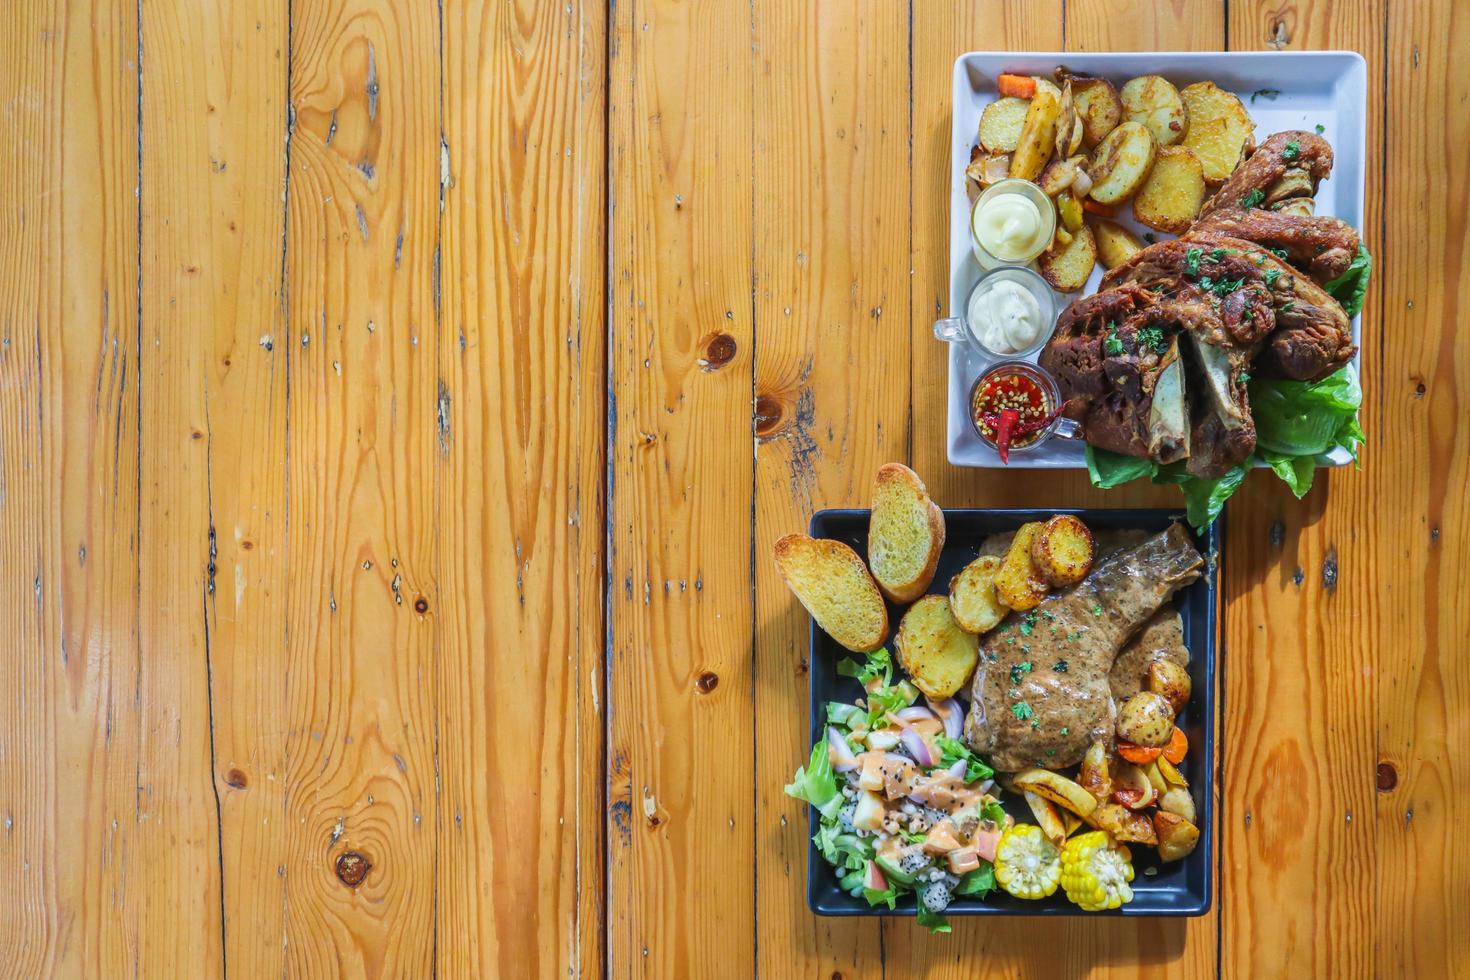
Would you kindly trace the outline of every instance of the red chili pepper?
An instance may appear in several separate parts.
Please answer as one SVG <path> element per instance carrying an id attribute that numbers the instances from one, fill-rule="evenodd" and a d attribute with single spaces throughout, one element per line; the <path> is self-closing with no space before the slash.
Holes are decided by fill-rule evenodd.
<path id="1" fill-rule="evenodd" d="M 1005 409 L 1000 415 L 998 423 L 995 427 L 997 431 L 996 443 L 999 454 L 1003 464 L 1008 464 L 1009 449 L 1012 435 L 1019 421 L 1019 413 L 1014 409 Z"/>
<path id="2" fill-rule="evenodd" d="M 1012 439 L 1046 429 L 1055 419 L 1058 413 L 1052 413 L 1036 419 L 1032 419 L 1016 423 L 1011 432 Z M 988 413 L 981 416 L 983 423 L 989 428 L 998 430 L 1002 420 L 1002 415 Z M 1014 410 L 1007 410 L 1012 415 L 1016 414 Z"/>

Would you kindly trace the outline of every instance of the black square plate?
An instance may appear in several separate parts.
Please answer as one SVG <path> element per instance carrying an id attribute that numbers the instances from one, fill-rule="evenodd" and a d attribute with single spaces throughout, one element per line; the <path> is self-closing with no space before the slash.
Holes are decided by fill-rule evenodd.
<path id="1" fill-rule="evenodd" d="M 1201 819 L 1202 839 L 1195 851 L 1181 862 L 1159 863 L 1153 847 L 1133 846 L 1134 900 L 1113 912 L 1085 913 L 1058 893 L 1043 901 L 1018 900 L 998 889 L 985 898 L 959 898 L 947 908 L 945 915 L 1065 915 L 1200 916 L 1210 909 L 1213 891 L 1215 840 L 1214 800 L 1218 527 L 1218 523 L 1195 537 L 1207 564 L 1199 580 L 1176 594 L 1174 601 L 1182 617 L 1194 694 L 1178 720 L 1189 739 L 1189 752 L 1182 769 L 1189 781 Z M 1021 510 L 962 510 L 946 510 L 946 541 L 930 591 L 943 594 L 951 577 L 973 559 L 985 537 L 1058 514 L 1076 514 L 1094 531 L 1136 529 L 1157 532 L 1185 519 L 1183 512 L 1163 509 Z M 831 700 L 852 701 L 863 694 L 856 680 L 838 675 L 835 665 L 850 654 L 812 623 L 810 643 L 810 700 L 812 744 L 825 736 L 825 704 Z M 908 895 L 893 912 L 841 891 L 835 872 L 813 845 L 809 846 L 808 903 L 817 915 L 915 915 L 914 898 Z M 823 510 L 813 516 L 810 535 L 843 541 L 865 557 L 870 513 L 867 509 Z M 1004 808 L 1020 821 L 1035 822 L 1022 798 L 1003 793 Z M 810 833 L 816 834 L 820 823 L 814 808 L 809 808 Z M 896 629 L 900 618 L 896 607 L 890 606 L 891 626 Z"/>

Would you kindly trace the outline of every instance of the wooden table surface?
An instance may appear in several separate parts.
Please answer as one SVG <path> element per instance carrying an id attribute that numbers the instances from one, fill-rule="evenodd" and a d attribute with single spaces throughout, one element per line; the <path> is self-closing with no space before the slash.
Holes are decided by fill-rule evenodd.
<path id="1" fill-rule="evenodd" d="M 1469 332 L 1470 20 L 1455 4 L 1378 0 L 1053 0 L 484 2 L 23 0 L 0 12 L 0 623 L 0 971 L 9 976 L 617 976 L 718 977 L 1017 976 L 1434 977 L 1470 971 L 1470 841 L 1456 811 L 1470 797 L 1470 595 L 1457 575 L 1470 560 Z M 952 936 L 929 937 L 908 921 L 816 919 L 805 909 L 806 814 L 780 790 L 806 752 L 806 619 L 773 572 L 770 546 L 821 507 L 863 505 L 880 462 L 910 461 L 945 506 L 1147 504 L 1172 501 L 1169 489 L 1092 491 L 1083 475 L 960 471 L 944 461 L 944 353 L 929 325 L 946 304 L 950 66 L 963 50 L 1264 49 L 1354 48 L 1370 65 L 1367 240 L 1378 262 L 1363 325 L 1365 465 L 1327 473 L 1300 503 L 1268 474 L 1254 474 L 1227 509 L 1219 890 L 1209 915 L 1191 920 L 957 920 Z"/>

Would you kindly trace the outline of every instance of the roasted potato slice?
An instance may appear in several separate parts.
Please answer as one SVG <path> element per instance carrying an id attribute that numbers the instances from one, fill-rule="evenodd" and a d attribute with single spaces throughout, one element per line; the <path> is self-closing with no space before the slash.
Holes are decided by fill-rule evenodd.
<path id="1" fill-rule="evenodd" d="M 1084 818 L 1090 816 L 1098 805 L 1094 797 L 1079 784 L 1054 771 L 1033 767 L 1014 774 L 1013 783 L 1018 789 L 1036 794 L 1064 807 Z"/>
<path id="2" fill-rule="evenodd" d="M 1187 856 L 1195 849 L 1201 836 L 1198 827 L 1192 822 L 1179 815 L 1166 810 L 1157 810 L 1153 817 L 1153 829 L 1155 834 L 1159 857 L 1163 861 L 1179 860 Z"/>
<path id="3" fill-rule="evenodd" d="M 921 692 L 936 700 L 948 698 L 960 689 L 970 677 L 978 659 L 978 637 L 961 629 L 953 617 L 947 597 L 929 594 L 915 602 L 903 616 L 893 645 L 900 664 Z"/>
<path id="4" fill-rule="evenodd" d="M 1023 126 L 1031 102 L 1027 99 L 1007 96 L 992 102 L 983 110 L 978 129 L 979 144 L 990 154 L 1009 154 L 1015 151 L 1019 143 Z"/>
<path id="5" fill-rule="evenodd" d="M 1098 144 L 1122 121 L 1123 107 L 1117 91 L 1111 82 L 1102 78 L 1072 78 L 1074 108 L 1082 123 L 1082 145 L 1090 149 Z"/>
<path id="6" fill-rule="evenodd" d="M 1074 292 L 1084 288 L 1096 263 L 1096 244 L 1091 229 L 1084 223 L 1075 232 L 1069 232 L 1073 240 L 1043 253 L 1037 260 L 1040 273 L 1052 287 L 1062 292 Z"/>
<path id="7" fill-rule="evenodd" d="M 1138 767 L 1157 794 L 1161 796 L 1170 788 L 1157 764 L 1158 760 L 1154 760 Z"/>
<path id="8" fill-rule="evenodd" d="M 970 633 L 983 634 L 998 625 L 1009 611 L 997 596 L 994 579 L 1001 566 L 1001 559 L 994 556 L 980 556 L 970 563 L 950 581 L 949 602 L 953 616 L 960 627 Z"/>
<path id="9" fill-rule="evenodd" d="M 1147 178 L 1154 161 L 1156 151 L 1154 139 L 1146 127 L 1135 121 L 1125 121 L 1113 130 L 1095 149 L 1087 170 L 1094 181 L 1089 196 L 1098 202 L 1110 205 L 1120 203 L 1134 194 Z"/>
<path id="10" fill-rule="evenodd" d="M 1052 585 L 1062 587 L 1073 585 L 1085 578 L 1092 565 L 1095 551 L 1092 533 L 1080 519 L 1071 515 L 1057 515 L 1047 521 L 1032 542 L 1032 559 L 1044 578 Z"/>
<path id="11" fill-rule="evenodd" d="M 1131 696 L 1119 707 L 1117 717 L 1117 733 L 1123 740 L 1148 748 L 1162 747 L 1168 743 L 1174 727 L 1174 714 L 1168 701 L 1159 693 L 1144 691 Z"/>
<path id="12" fill-rule="evenodd" d="M 1089 223 L 1093 228 L 1099 259 L 1105 270 L 1110 270 L 1125 263 L 1130 257 L 1144 247 L 1142 242 L 1130 231 L 1114 222 L 1104 219 L 1090 219 Z"/>
<path id="13" fill-rule="evenodd" d="M 1031 542 L 1043 526 L 1042 522 L 1030 522 L 1022 525 L 1017 531 L 994 579 L 995 589 L 1000 600 L 1010 609 L 1024 612 L 1036 607 L 1049 591 L 1047 584 L 1033 564 L 1030 555 Z"/>
<path id="14" fill-rule="evenodd" d="M 1023 795 L 1043 834 L 1054 844 L 1060 847 L 1067 837 L 1066 826 L 1056 806 L 1049 800 L 1031 791 L 1025 791 Z"/>
<path id="15" fill-rule="evenodd" d="M 1061 102 L 1063 93 L 1063 89 L 1050 79 L 1043 76 L 1032 76 L 1034 82 L 1038 93 L 1045 92 L 1057 99 L 1059 106 Z"/>
<path id="16" fill-rule="evenodd" d="M 1134 214 L 1139 222 L 1156 229 L 1180 235 L 1188 229 L 1198 214 L 1206 196 L 1206 186 L 1202 164 L 1191 149 L 1180 146 L 1159 147 L 1151 173 L 1133 199 Z"/>
<path id="17" fill-rule="evenodd" d="M 1131 79 L 1125 83 L 1120 93 L 1124 120 L 1136 121 L 1145 125 L 1153 136 L 1157 145 L 1161 147 L 1177 143 L 1184 138 L 1189 122 L 1188 110 L 1179 93 L 1172 83 L 1157 75 L 1146 75 Z"/>
<path id="18" fill-rule="evenodd" d="M 1192 824 L 1197 823 L 1196 807 L 1192 795 L 1187 789 L 1179 787 L 1170 787 L 1160 798 L 1159 807 L 1163 810 L 1181 817 Z"/>
<path id="19" fill-rule="evenodd" d="M 1212 82 L 1203 81 L 1188 86 L 1179 93 L 1188 114 L 1189 124 L 1182 144 L 1195 152 L 1202 165 L 1205 179 L 1211 185 L 1222 183 L 1254 147 L 1254 122 L 1237 96 L 1221 89 Z"/>
<path id="20" fill-rule="evenodd" d="M 1192 680 L 1187 670 L 1176 661 L 1161 657 L 1149 663 L 1147 689 L 1165 697 L 1176 716 L 1188 702 L 1192 692 Z"/>
<path id="21" fill-rule="evenodd" d="M 1070 187 L 1076 179 L 1080 166 L 1084 162 L 1081 157 L 1070 159 L 1054 158 L 1037 177 L 1035 182 L 1048 197 L 1055 197 Z"/>
<path id="22" fill-rule="evenodd" d="M 1130 810 L 1118 803 L 1107 803 L 1098 806 L 1086 820 L 1089 824 L 1099 829 L 1107 831 L 1117 841 L 1143 844 L 1151 846 L 1156 844 L 1158 840 L 1154 825 L 1147 814 Z"/>
<path id="23" fill-rule="evenodd" d="M 1078 782 L 1100 803 L 1106 802 L 1112 793 L 1111 760 L 1107 745 L 1101 741 L 1095 741 L 1090 745 L 1079 767 Z"/>
<path id="24" fill-rule="evenodd" d="M 1011 162 L 1010 176 L 1031 180 L 1039 174 L 1052 154 L 1060 108 L 1059 98 L 1038 86 L 1037 93 L 1031 100 Z"/>

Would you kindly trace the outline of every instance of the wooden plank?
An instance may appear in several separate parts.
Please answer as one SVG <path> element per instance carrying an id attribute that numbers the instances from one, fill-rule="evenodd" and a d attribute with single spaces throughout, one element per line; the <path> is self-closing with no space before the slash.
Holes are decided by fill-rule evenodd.
<path id="1" fill-rule="evenodd" d="M 1358 538 L 1376 546 L 1357 558 L 1365 592 L 1357 609 L 1364 644 L 1376 651 L 1378 831 L 1373 971 L 1380 976 L 1462 975 L 1470 966 L 1470 938 L 1463 927 L 1470 896 L 1470 848 L 1458 818 L 1470 803 L 1470 766 L 1463 746 L 1470 742 L 1470 661 L 1462 651 L 1470 626 L 1470 607 L 1460 574 L 1470 560 L 1470 444 L 1464 422 L 1470 382 L 1470 344 L 1463 327 L 1470 296 L 1465 270 L 1470 239 L 1465 227 L 1470 170 L 1462 150 L 1470 136 L 1470 86 L 1463 67 L 1470 56 L 1470 34 L 1462 5 L 1389 3 L 1384 60 L 1370 59 L 1370 68 L 1385 68 L 1381 274 L 1373 295 L 1380 317 L 1377 348 L 1368 353 L 1379 365 L 1369 397 L 1376 403 L 1368 428 L 1374 439 L 1365 465 L 1371 488 L 1359 510 Z"/>
<path id="2" fill-rule="evenodd" d="M 0 66 L 0 103 L 6 107 L 6 179 L 0 183 L 0 539 L 0 615 L 7 627 L 0 681 L 0 930 L 0 960 L 13 975 L 114 976 L 163 967 L 162 957 L 141 958 L 138 931 L 150 875 L 137 866 L 145 857 L 165 863 L 157 830 L 137 805 L 140 767 L 153 774 L 156 759 L 140 760 L 138 600 L 138 318 L 138 123 L 137 6 L 129 2 L 74 9 L 63 3 L 7 5 L 0 32 L 9 42 Z M 164 932 L 173 941 L 191 924 L 207 931 L 209 911 L 193 902 L 194 888 L 161 868 L 151 875 L 161 903 L 178 902 L 179 931 Z M 181 857 L 194 852 L 181 840 Z"/>
<path id="3" fill-rule="evenodd" d="M 1380 598 L 1375 576 L 1377 535 L 1361 529 L 1382 523 L 1377 494 L 1394 492 L 1376 478 L 1397 469 L 1385 456 L 1375 393 L 1382 390 L 1379 359 L 1383 284 L 1376 284 L 1362 322 L 1365 349 L 1363 382 L 1370 399 L 1362 419 L 1371 437 L 1364 469 L 1319 473 L 1312 494 L 1299 502 L 1270 474 L 1254 473 L 1227 510 L 1225 701 L 1222 928 L 1221 968 L 1226 975 L 1287 972 L 1308 975 L 1366 975 L 1373 972 L 1374 895 L 1362 882 L 1376 859 L 1372 780 L 1375 763 L 1374 684 L 1379 657 L 1366 627 Z M 1369 57 L 1369 154 L 1376 160 L 1382 143 L 1383 4 L 1299 3 L 1288 8 L 1262 1 L 1230 4 L 1231 48 L 1354 48 Z M 1370 164 L 1365 227 L 1369 248 L 1381 256 L 1378 169 Z M 1263 901 L 1264 895 L 1291 895 L 1290 902 Z"/>
<path id="4" fill-rule="evenodd" d="M 1117 5 L 1099 0 L 1044 4 L 1017 1 L 1009 4 L 978 3 L 945 8 L 915 5 L 913 25 L 913 265 L 914 461 L 943 506 L 964 506 L 1178 506 L 1178 494 L 1172 488 L 1131 486 L 1111 491 L 1093 490 L 1084 472 L 1014 471 L 990 474 L 951 467 L 945 457 L 945 405 L 935 388 L 947 377 L 947 352 L 932 336 L 931 322 L 948 311 L 948 186 L 953 58 L 967 50 L 1060 50 L 1064 39 L 1068 50 L 1217 47 L 1223 42 L 1223 11 L 1220 3 L 1192 3 L 1186 25 L 1167 11 L 1134 9 L 1129 31 L 1115 22 Z M 1215 969 L 1217 914 L 1198 919 L 1157 921 L 1068 919 L 1041 924 L 1019 920 L 954 919 L 952 935 L 930 937 L 907 921 L 885 924 L 886 973 L 965 977 L 973 963 L 983 962 L 998 975 L 1110 974 L 1143 975 L 1202 975 Z"/>
<path id="5" fill-rule="evenodd" d="M 1224 48 L 1224 13 L 1229 4 L 1218 0 L 1081 0 L 1069 0 L 1065 5 L 1065 44 L 1068 51 L 1143 51 L 1220 50 Z"/>
<path id="6" fill-rule="evenodd" d="M 823 4 L 755 4 L 755 104 L 762 107 L 754 133 L 756 214 L 755 385 L 758 420 L 756 459 L 757 842 L 759 973 L 770 976 L 846 976 L 871 974 L 881 962 L 880 934 L 871 921 L 814 917 L 806 907 L 808 840 L 806 809 L 780 790 L 809 752 L 807 651 L 810 619 L 783 584 L 770 559 L 775 540 L 787 532 L 805 530 L 813 511 L 830 506 L 867 506 L 876 469 L 884 462 L 907 459 L 908 365 L 908 57 L 898 39 L 908 31 L 908 10 L 900 3 L 856 5 L 840 1 Z"/>
<path id="7" fill-rule="evenodd" d="M 435 620 L 414 609 L 418 596 L 436 606 L 435 474 L 442 431 L 434 304 L 440 195 L 440 33 L 437 9 L 342 0 L 293 10 L 290 79 L 295 125 L 291 146 L 286 258 L 289 324 L 281 345 L 252 349 L 250 357 L 279 357 L 290 346 L 288 496 L 292 576 L 287 584 L 286 693 L 280 714 L 287 730 L 286 813 L 297 842 L 285 862 L 287 963 L 290 972 L 425 974 L 432 970 L 435 944 L 436 769 Z"/>
<path id="8" fill-rule="evenodd" d="M 444 976 L 596 975 L 602 968 L 602 862 L 603 504 L 605 364 L 604 117 L 605 7 L 593 3 L 508 5 L 457 1 L 444 4 L 444 152 L 451 174 L 443 192 L 442 311 L 435 330 L 442 411 L 438 503 L 438 582 L 422 613 L 438 627 L 440 803 L 437 834 L 438 974 Z"/>
<path id="9" fill-rule="evenodd" d="M 659 1 L 616 5 L 610 52 L 611 304 L 609 426 L 610 701 L 609 768 L 609 972 L 615 976 L 750 976 L 755 963 L 753 847 L 759 846 L 749 780 L 729 778 L 753 762 L 752 569 L 753 454 L 748 441 L 752 393 L 752 253 L 750 7 L 735 4 L 693 5 Z"/>
<path id="10" fill-rule="evenodd" d="M 145 277 L 145 327 L 163 346 L 143 349 L 144 363 L 164 352 L 153 387 L 144 387 L 145 415 L 152 420 L 145 452 L 158 452 L 154 481 L 160 530 L 179 544 L 144 545 L 149 559 L 191 572 L 185 588 L 159 602 L 197 619 L 204 634 L 199 666 L 208 666 L 208 691 L 192 688 L 185 709 L 211 712 L 195 747 L 211 753 L 199 775 L 213 771 L 212 795 L 192 801 L 220 823 L 205 881 L 218 889 L 227 967 L 247 975 L 281 974 L 286 967 L 285 882 L 279 872 L 296 844 L 293 825 L 284 819 L 288 719 L 282 715 L 290 666 L 286 658 L 287 501 L 286 492 L 288 358 L 281 279 L 285 225 L 287 10 L 187 3 L 161 5 L 145 15 L 146 101 L 158 109 L 144 120 L 145 214 L 145 250 L 153 255 L 156 278 Z M 203 522 L 186 540 L 168 517 L 177 507 Z M 197 484 L 176 477 L 172 461 L 181 455 Z M 218 58 L 219 48 L 233 49 L 235 57 Z"/>

